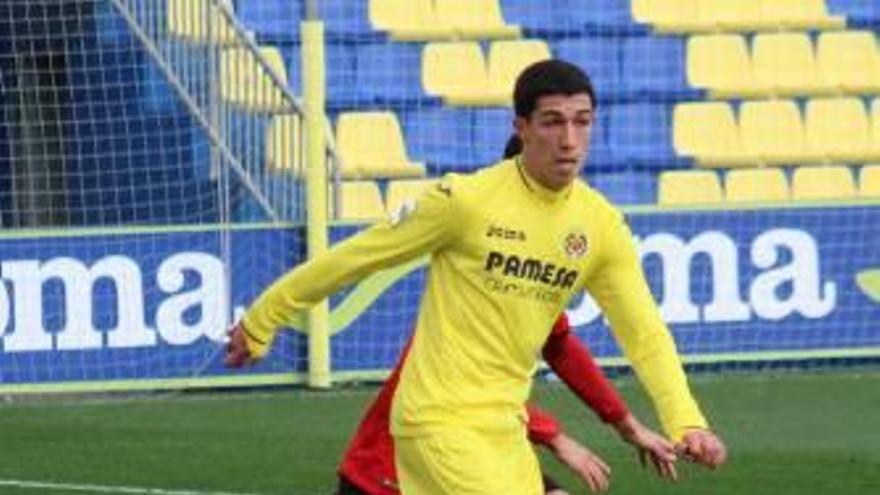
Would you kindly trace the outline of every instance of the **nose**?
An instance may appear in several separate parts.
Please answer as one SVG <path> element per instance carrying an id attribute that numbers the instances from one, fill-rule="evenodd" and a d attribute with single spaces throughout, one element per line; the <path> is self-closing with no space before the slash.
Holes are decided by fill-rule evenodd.
<path id="1" fill-rule="evenodd" d="M 563 149 L 570 149 L 576 146 L 578 138 L 578 134 L 579 130 L 574 124 L 569 122 L 565 124 L 563 130 L 560 141 L 560 144 Z"/>

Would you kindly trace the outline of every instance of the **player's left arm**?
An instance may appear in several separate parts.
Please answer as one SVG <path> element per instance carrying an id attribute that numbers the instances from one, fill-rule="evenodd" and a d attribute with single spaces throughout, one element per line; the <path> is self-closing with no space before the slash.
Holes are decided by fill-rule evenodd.
<path id="1" fill-rule="evenodd" d="M 647 285 L 630 230 L 620 215 L 613 219 L 607 227 L 600 255 L 605 257 L 603 264 L 588 282 L 586 288 L 602 309 L 609 322 L 615 337 L 653 402 L 664 430 L 677 444 L 678 449 L 685 457 L 714 468 L 726 460 L 726 448 L 720 438 L 708 429 L 708 425 L 690 391 L 676 347 Z"/>
<path id="2" fill-rule="evenodd" d="M 543 349 L 544 358 L 561 380 L 607 423 L 613 427 L 621 439 L 637 448 L 642 461 L 649 460 L 660 476 L 673 480 L 677 479 L 675 464 L 677 458 L 673 444 L 641 423 L 630 411 L 622 398 L 598 365 L 588 347 L 573 334 L 567 316 L 563 313 L 556 322 Z"/>

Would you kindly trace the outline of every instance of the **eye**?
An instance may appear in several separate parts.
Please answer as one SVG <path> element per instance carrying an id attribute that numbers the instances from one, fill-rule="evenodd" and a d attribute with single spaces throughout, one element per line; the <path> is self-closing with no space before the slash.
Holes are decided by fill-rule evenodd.
<path id="1" fill-rule="evenodd" d="M 576 118 L 574 122 L 576 126 L 583 127 L 590 127 L 593 123 L 594 119 L 593 119 L 592 115 L 584 115 Z"/>
<path id="2" fill-rule="evenodd" d="M 553 117 L 549 117 L 542 120 L 541 124 L 546 127 L 552 127 L 559 126 L 564 124 L 564 119 L 555 116 Z"/>

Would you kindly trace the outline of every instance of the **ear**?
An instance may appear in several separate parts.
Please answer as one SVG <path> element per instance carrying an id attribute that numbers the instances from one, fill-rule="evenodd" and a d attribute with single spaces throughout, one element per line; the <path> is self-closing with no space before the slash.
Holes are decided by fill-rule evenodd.
<path id="1" fill-rule="evenodd" d="M 524 135 L 526 131 L 527 123 L 527 119 L 523 117 L 518 116 L 513 119 L 513 126 L 516 133 L 520 138 L 524 140 Z"/>

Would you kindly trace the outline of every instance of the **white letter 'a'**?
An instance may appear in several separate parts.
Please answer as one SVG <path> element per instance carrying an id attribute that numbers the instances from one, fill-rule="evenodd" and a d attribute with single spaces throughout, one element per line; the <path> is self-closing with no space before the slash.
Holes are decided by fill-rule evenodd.
<path id="1" fill-rule="evenodd" d="M 789 229 L 774 229 L 761 234 L 752 245 L 752 262 L 758 268 L 769 269 L 756 277 L 750 288 L 750 299 L 755 313 L 763 319 L 779 320 L 796 311 L 805 317 L 814 319 L 823 317 L 830 313 L 836 305 L 837 286 L 833 281 L 821 283 L 818 248 L 814 239 L 804 231 Z M 787 249 L 792 255 L 789 263 L 773 268 L 779 261 L 781 249 Z M 790 296 L 786 300 L 778 297 L 780 287 L 787 283 L 791 284 Z"/>
<path id="2" fill-rule="evenodd" d="M 185 280 L 185 271 L 195 272 L 200 278 L 200 285 L 191 290 L 172 295 L 161 304 L 156 314 L 156 326 L 163 339 L 171 345 L 188 345 L 205 336 L 217 342 L 222 338 L 227 322 L 226 288 L 223 263 L 213 255 L 187 252 L 175 255 L 163 262 L 158 271 L 157 282 L 162 291 L 168 293 L 177 292 L 184 288 Z M 192 324 L 186 323 L 184 315 L 189 309 L 200 306 L 201 318 Z"/>

